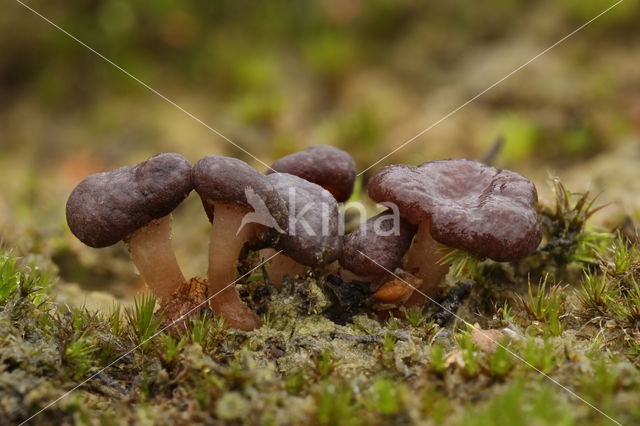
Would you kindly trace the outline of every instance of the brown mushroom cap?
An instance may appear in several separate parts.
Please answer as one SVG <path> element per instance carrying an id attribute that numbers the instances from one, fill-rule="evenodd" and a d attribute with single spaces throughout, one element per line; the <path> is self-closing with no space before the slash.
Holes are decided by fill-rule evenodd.
<path id="1" fill-rule="evenodd" d="M 74 188 L 67 202 L 66 215 L 69 228 L 78 239 L 89 246 L 98 248 L 112 245 L 153 220 L 168 215 L 182 202 L 193 188 L 191 163 L 178 153 L 161 153 L 139 164 L 124 167 L 108 172 L 90 175 Z"/>
<path id="2" fill-rule="evenodd" d="M 286 229 L 287 210 L 283 200 L 265 176 L 246 163 L 238 159 L 222 156 L 210 155 L 199 160 L 193 167 L 193 178 L 195 189 L 201 197 L 204 208 L 211 222 L 214 212 L 213 203 L 218 202 L 229 204 L 235 204 L 243 207 L 252 208 L 246 196 L 246 190 L 251 189 L 264 204 L 272 216 L 282 229 Z"/>
<path id="3" fill-rule="evenodd" d="M 282 249 L 284 254 L 292 258 L 297 262 L 307 266 L 321 266 L 333 262 L 337 257 L 340 249 L 341 239 L 339 232 L 339 218 L 338 205 L 334 197 L 327 191 L 318 185 L 296 176 L 285 173 L 278 173 L 266 176 L 281 196 L 287 203 L 290 215 L 297 217 L 300 221 L 289 221 L 288 232 L 280 237 L 277 248 Z"/>
<path id="4" fill-rule="evenodd" d="M 353 190 L 356 175 L 355 162 L 349 153 L 332 146 L 324 145 L 315 145 L 296 153 L 284 157 L 276 161 L 266 173 L 270 174 L 275 172 L 282 173 L 288 173 L 319 185 L 330 192 L 338 202 L 344 202 L 350 197 Z"/>
<path id="5" fill-rule="evenodd" d="M 409 248 L 416 230 L 416 226 L 398 217 L 399 223 L 398 232 L 385 235 L 393 230 L 393 211 L 387 210 L 369 219 L 343 238 L 343 246 L 339 258 L 339 262 L 343 267 L 356 274 L 363 276 L 375 276 L 386 275 L 389 271 L 393 271 L 401 265 L 402 258 Z M 379 229 L 383 232 L 376 232 L 375 223 L 379 223 Z"/>
<path id="6" fill-rule="evenodd" d="M 537 201 L 537 190 L 531 181 L 512 171 L 496 169 L 476 161 L 461 159 L 429 161 L 419 166 L 394 165 L 386 167 L 374 176 L 368 184 L 368 195 L 376 202 L 386 201 L 395 203 L 405 219 L 415 224 L 429 220 L 431 236 L 437 241 L 448 246 L 462 249 L 499 261 L 513 261 L 527 256 L 539 245 L 542 236 L 539 218 L 536 211 Z"/>

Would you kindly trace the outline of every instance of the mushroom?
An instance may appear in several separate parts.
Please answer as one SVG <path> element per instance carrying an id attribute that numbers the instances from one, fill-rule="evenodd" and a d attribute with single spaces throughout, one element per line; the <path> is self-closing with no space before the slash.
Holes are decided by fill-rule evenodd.
<path id="1" fill-rule="evenodd" d="M 394 165 L 384 168 L 371 179 L 368 185 L 369 196 L 376 202 L 390 202 L 396 204 L 402 218 L 419 226 L 406 260 L 405 269 L 424 281 L 420 292 L 430 295 L 449 267 L 436 264 L 440 257 L 438 249 L 442 247 L 450 247 L 462 249 L 482 257 L 487 257 L 497 261 L 512 261 L 523 258 L 535 250 L 542 238 L 540 223 L 536 210 L 537 202 L 537 192 L 532 182 L 515 172 L 497 169 L 472 160 L 454 159 L 427 162 L 419 166 Z M 425 299 L 419 292 L 415 292 L 406 303 L 412 305 L 424 303 Z"/>
<path id="2" fill-rule="evenodd" d="M 209 295 L 212 309 L 215 313 L 224 315 L 229 327 L 249 331 L 261 326 L 261 319 L 242 302 L 233 283 L 236 279 L 238 257 L 245 244 L 270 245 L 277 240 L 278 232 L 286 228 L 287 209 L 284 202 L 266 177 L 244 162 L 234 158 L 212 155 L 202 159 L 195 164 L 193 171 L 194 186 L 201 198 L 205 210 L 212 224 L 210 238 L 208 276 Z"/>
<path id="3" fill-rule="evenodd" d="M 369 282 L 378 288 L 372 297 L 384 303 L 390 303 L 400 301 L 404 302 L 414 291 L 400 280 L 394 278 L 388 283 L 383 283 L 390 278 L 389 271 L 395 271 L 396 275 L 403 275 L 410 281 L 413 286 L 421 286 L 421 281 L 412 277 L 400 270 L 403 258 L 410 246 L 417 227 L 394 214 L 393 210 L 389 209 L 371 218 L 343 237 L 343 246 L 339 258 L 340 265 L 344 268 L 341 274 L 344 281 L 358 281 Z"/>
<path id="4" fill-rule="evenodd" d="M 267 265 L 266 269 L 270 279 L 276 288 L 280 288 L 285 275 L 292 276 L 303 271 L 305 267 L 317 267 L 327 265 L 337 259 L 341 244 L 338 205 L 334 197 L 326 190 L 320 186 L 296 176 L 285 173 L 269 174 L 267 178 L 282 198 L 287 201 L 289 222 L 288 232 L 280 237 L 276 247 L 282 250 L 282 254 L 275 258 Z M 264 249 L 262 255 L 270 258 L 274 253 L 274 249 Z"/>
<path id="5" fill-rule="evenodd" d="M 338 202 L 343 202 L 350 198 L 354 186 L 356 175 L 355 162 L 349 153 L 329 145 L 315 145 L 306 149 L 281 158 L 275 162 L 266 173 L 288 173 L 319 185 L 330 192 Z"/>
<path id="6" fill-rule="evenodd" d="M 417 227 L 401 218 L 395 216 L 392 210 L 388 209 L 371 218 L 343 237 L 342 250 L 339 257 L 339 262 L 342 267 L 351 273 L 343 277 L 363 281 L 373 281 L 389 275 L 388 271 L 392 271 L 401 266 L 403 256 L 409 248 Z"/>
<path id="7" fill-rule="evenodd" d="M 66 204 L 66 216 L 69 227 L 73 234 L 86 245 L 97 248 L 107 247 L 123 240 L 135 265 L 150 289 L 161 299 L 170 296 L 185 280 L 177 261 L 171 243 L 171 224 L 170 213 L 183 201 L 193 188 L 191 163 L 180 155 L 175 153 L 161 153 L 142 163 L 88 176 L 74 188 Z"/>

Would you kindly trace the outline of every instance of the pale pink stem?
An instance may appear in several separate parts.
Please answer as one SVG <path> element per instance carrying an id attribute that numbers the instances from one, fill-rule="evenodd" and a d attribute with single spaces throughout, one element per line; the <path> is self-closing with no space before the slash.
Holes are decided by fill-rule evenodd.
<path id="1" fill-rule="evenodd" d="M 214 203 L 214 210 L 209 249 L 208 287 L 211 307 L 214 312 L 224 316 L 228 327 L 249 331 L 261 326 L 262 322 L 254 312 L 247 307 L 241 299 L 235 287 L 235 282 L 237 278 L 237 262 L 244 244 L 255 235 L 255 225 L 247 224 L 238 232 L 243 216 L 251 210 L 233 204 Z"/>
<path id="2" fill-rule="evenodd" d="M 405 304 L 407 306 L 421 306 L 428 300 L 421 292 L 427 296 L 432 297 L 438 284 L 446 274 L 449 268 L 449 265 L 438 265 L 437 262 L 446 254 L 439 249 L 447 247 L 434 240 L 431 236 L 429 229 L 429 222 L 427 221 L 419 224 L 413 243 L 407 255 L 405 270 L 422 280 L 422 286 L 412 294 Z"/>
<path id="3" fill-rule="evenodd" d="M 171 242 L 171 216 L 167 215 L 159 219 L 153 220 L 146 225 L 125 238 L 125 244 L 135 265 L 143 279 L 154 294 L 161 298 L 169 297 L 186 280 L 178 264 Z"/>

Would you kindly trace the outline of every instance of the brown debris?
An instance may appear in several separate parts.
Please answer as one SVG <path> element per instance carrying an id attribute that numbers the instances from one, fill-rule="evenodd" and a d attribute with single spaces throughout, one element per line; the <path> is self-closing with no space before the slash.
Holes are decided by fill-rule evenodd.
<path id="1" fill-rule="evenodd" d="M 159 311 L 164 313 L 163 322 L 163 327 L 169 326 L 174 321 L 179 320 L 175 325 L 180 329 L 185 330 L 188 319 L 201 310 L 208 308 L 207 297 L 207 289 L 208 283 L 206 279 L 199 277 L 194 277 L 185 282 L 169 297 L 161 299 Z"/>
<path id="2" fill-rule="evenodd" d="M 401 281 L 395 278 L 394 280 L 387 282 L 374 293 L 373 296 L 376 300 L 387 303 L 395 303 L 402 300 L 406 299 L 413 291 L 413 289 L 405 284 Z"/>
<path id="3" fill-rule="evenodd" d="M 473 330 L 471 334 L 472 339 L 480 348 L 483 352 L 491 354 L 495 353 L 498 346 L 504 338 L 506 336 L 500 330 L 494 329 L 482 330 L 480 326 L 476 323 Z"/>
<path id="4" fill-rule="evenodd" d="M 388 305 L 399 305 L 405 302 L 413 293 L 415 289 L 420 288 L 422 284 L 422 280 L 399 268 L 395 272 L 396 278 L 383 284 L 381 287 L 376 290 L 372 296 L 372 298 L 381 303 L 375 308 L 382 309 L 389 309 Z"/>

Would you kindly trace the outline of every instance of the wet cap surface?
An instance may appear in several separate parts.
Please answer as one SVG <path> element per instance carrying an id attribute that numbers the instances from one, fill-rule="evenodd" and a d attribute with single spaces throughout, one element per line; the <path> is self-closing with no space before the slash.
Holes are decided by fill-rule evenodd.
<path id="1" fill-rule="evenodd" d="M 542 237 L 539 219 L 536 211 L 537 203 L 537 191 L 532 182 L 515 172 L 493 168 L 476 161 L 460 159 L 430 161 L 419 166 L 393 165 L 383 169 L 371 179 L 368 185 L 369 196 L 376 202 L 388 201 L 396 204 L 404 218 L 415 224 L 430 220 L 430 233 L 435 240 L 451 247 L 467 250 L 481 256 L 485 256 L 497 261 L 510 261 L 522 258 L 534 251 Z"/>
<path id="2" fill-rule="evenodd" d="M 252 209 L 247 199 L 246 192 L 248 188 L 262 201 L 276 221 L 282 226 L 286 222 L 287 210 L 283 201 L 265 175 L 261 173 L 241 160 L 229 157 L 211 155 L 200 160 L 193 166 L 193 177 L 195 189 L 201 197 L 205 210 L 211 221 L 214 214 L 212 203 L 217 202 L 236 205 Z"/>
<path id="3" fill-rule="evenodd" d="M 289 219 L 289 232 L 281 236 L 278 245 L 285 255 L 306 266 L 320 266 L 333 262 L 337 258 L 341 244 L 341 237 L 339 233 L 339 217 L 338 205 L 334 197 L 320 186 L 299 177 L 285 173 L 267 175 L 267 178 L 285 201 L 289 209 L 289 214 L 298 219 Z"/>
<path id="4" fill-rule="evenodd" d="M 66 209 L 67 222 L 73 234 L 84 243 L 92 247 L 106 247 L 114 244 L 154 219 L 158 219 L 171 213 L 186 197 L 193 188 L 191 164 L 181 155 L 174 153 L 162 153 L 136 165 L 124 167 L 109 172 L 93 174 L 84 179 L 72 192 L 67 202 Z"/>
<path id="5" fill-rule="evenodd" d="M 417 227 L 400 218 L 397 219 L 397 232 L 393 230 L 394 225 L 393 214 L 392 210 L 387 210 L 369 219 L 343 238 L 343 246 L 339 259 L 341 266 L 361 276 L 380 275 L 387 275 L 389 271 L 393 271 L 401 265 L 402 258 L 410 246 Z"/>
<path id="6" fill-rule="evenodd" d="M 267 174 L 271 174 L 275 172 L 291 174 L 321 186 L 330 192 L 338 202 L 344 202 L 350 197 L 353 190 L 356 174 L 355 162 L 349 153 L 332 146 L 324 145 L 315 145 L 304 150 L 284 157 L 274 162 Z"/>

